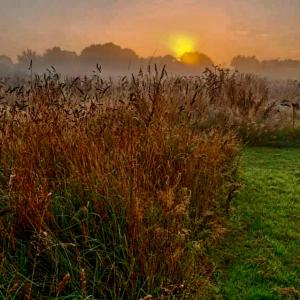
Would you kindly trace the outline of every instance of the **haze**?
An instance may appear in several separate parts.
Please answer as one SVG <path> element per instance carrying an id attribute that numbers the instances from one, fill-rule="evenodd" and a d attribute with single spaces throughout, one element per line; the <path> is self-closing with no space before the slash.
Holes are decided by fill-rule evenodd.
<path id="1" fill-rule="evenodd" d="M 239 54 L 248 55 L 256 55 L 259 59 L 286 58 L 300 59 L 300 0 L 180 0 L 162 1 L 130 0 L 126 1 L 98 0 L 0 0 L 1 5 L 0 16 L 0 54 L 6 54 L 14 58 L 25 49 L 29 48 L 41 52 L 55 45 L 78 52 L 88 45 L 98 43 L 112 42 L 133 49 L 141 56 L 162 55 L 169 54 L 176 55 L 170 44 L 170 40 L 175 35 L 186 36 L 194 40 L 196 50 L 209 55 L 216 63 L 229 64 L 232 57 Z"/>

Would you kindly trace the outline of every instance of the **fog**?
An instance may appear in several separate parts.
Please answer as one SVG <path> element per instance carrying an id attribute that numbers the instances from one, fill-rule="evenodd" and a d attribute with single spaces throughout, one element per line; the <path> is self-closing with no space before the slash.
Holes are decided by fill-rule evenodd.
<path id="1" fill-rule="evenodd" d="M 204 54 L 196 52 L 186 53 L 183 57 L 181 61 L 170 55 L 149 57 L 147 58 L 139 57 L 133 50 L 121 47 L 112 43 L 107 43 L 88 46 L 82 50 L 80 54 L 72 51 L 64 50 L 59 47 L 48 48 L 42 55 L 32 50 L 27 49 L 17 57 L 17 61 L 13 63 L 12 59 L 5 55 L 0 56 L 0 75 L 5 76 L 17 75 L 20 76 L 28 74 L 31 72 L 38 73 L 45 73 L 49 69 L 54 67 L 57 72 L 63 75 L 70 75 L 74 76 L 83 75 L 88 75 L 92 74 L 96 67 L 105 75 L 121 75 L 135 73 L 141 69 L 146 69 L 149 64 L 153 65 L 156 64 L 159 66 L 166 65 L 168 72 L 175 74 L 191 75 L 196 74 L 213 65 L 213 61 L 209 57 Z"/>
<path id="2" fill-rule="evenodd" d="M 241 72 L 248 73 L 253 73 L 265 77 L 272 79 L 295 79 L 300 80 L 300 61 L 298 60 L 287 59 L 285 60 L 274 59 L 266 60 L 259 60 L 254 56 L 242 56 L 240 55 L 233 58 L 231 63 L 233 68 Z"/>
<path id="3" fill-rule="evenodd" d="M 59 47 L 48 48 L 44 53 L 40 54 L 32 50 L 28 49 L 19 54 L 15 63 L 8 55 L 0 55 L 0 76 L 26 76 L 32 72 L 38 74 L 47 72 L 47 70 L 55 68 L 55 71 L 64 76 L 75 76 L 92 75 L 95 70 L 101 70 L 102 76 L 120 76 L 133 73 L 137 73 L 140 69 L 146 70 L 148 65 L 155 65 L 161 66 L 165 65 L 169 74 L 178 75 L 198 75 L 206 68 L 211 67 L 215 64 L 206 54 L 195 52 L 186 53 L 179 59 L 171 55 L 147 57 L 146 58 L 138 56 L 134 50 L 127 48 L 123 48 L 113 43 L 91 45 L 85 48 L 78 54 L 76 52 L 62 49 Z M 240 55 L 233 58 L 230 67 L 244 73 L 252 73 L 272 79 L 300 79 L 300 61 L 291 59 L 283 60 L 273 59 L 260 61 L 254 56 L 244 56 Z"/>

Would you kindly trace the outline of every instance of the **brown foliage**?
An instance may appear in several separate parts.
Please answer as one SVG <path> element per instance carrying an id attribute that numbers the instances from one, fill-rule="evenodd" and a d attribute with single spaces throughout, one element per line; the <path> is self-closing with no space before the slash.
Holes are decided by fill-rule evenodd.
<path id="1" fill-rule="evenodd" d="M 239 151 L 238 141 L 230 131 L 220 128 L 200 130 L 191 113 L 190 102 L 183 107 L 167 94 L 167 83 L 164 79 L 164 69 L 161 74 L 156 73 L 155 77 L 133 78 L 126 88 L 114 87 L 106 97 L 102 91 L 98 98 L 84 102 L 79 98 L 77 102 L 66 97 L 69 87 L 59 93 L 60 84 L 53 79 L 46 81 L 42 87 L 35 82 L 25 109 L 19 109 L 15 101 L 2 116 L 0 163 L 6 175 L 4 188 L 10 199 L 8 204 L 15 212 L 13 223 L 14 231 L 23 230 L 39 233 L 51 231 L 54 236 L 59 230 L 53 210 L 53 200 L 56 194 L 75 186 L 82 200 L 80 205 L 82 213 L 88 215 L 90 207 L 105 222 L 109 223 L 109 208 L 117 215 L 125 214 L 125 233 L 128 244 L 130 260 L 136 271 L 131 275 L 131 280 L 140 276 L 146 277 L 148 286 L 153 288 L 158 274 L 177 282 L 184 279 L 186 267 L 184 263 L 187 259 L 186 244 L 190 237 L 192 225 L 205 218 L 207 212 L 221 206 L 234 180 L 231 176 L 234 169 L 234 162 Z M 86 238 L 83 244 L 88 245 L 88 237 L 95 230 L 101 231 L 101 223 L 96 223 L 93 227 L 87 222 L 81 222 L 81 234 Z M 80 272 L 81 289 L 87 289 L 87 273 Z M 61 294 L 70 277 L 62 280 L 56 295 Z M 76 89 L 88 89 L 88 82 Z M 194 103 L 198 108 L 202 108 L 201 103 Z M 87 96 L 90 92 L 83 92 Z"/>

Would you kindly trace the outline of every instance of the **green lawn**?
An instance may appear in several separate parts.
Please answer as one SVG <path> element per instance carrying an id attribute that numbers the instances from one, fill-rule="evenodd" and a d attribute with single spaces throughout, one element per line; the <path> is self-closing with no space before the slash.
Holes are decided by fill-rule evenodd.
<path id="1" fill-rule="evenodd" d="M 239 193 L 232 202 L 231 217 L 231 232 L 219 248 L 215 250 L 216 264 L 215 278 L 220 296 L 224 299 L 300 299 L 300 149 L 248 148 L 243 155 L 241 163 L 241 174 L 243 186 Z"/>

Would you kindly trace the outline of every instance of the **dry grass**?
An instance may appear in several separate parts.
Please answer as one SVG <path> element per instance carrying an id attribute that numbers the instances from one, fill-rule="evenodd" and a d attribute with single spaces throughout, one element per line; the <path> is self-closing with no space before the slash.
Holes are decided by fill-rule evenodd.
<path id="1" fill-rule="evenodd" d="M 96 299 L 137 299 L 151 293 L 158 296 L 166 290 L 178 290 L 177 285 L 189 288 L 183 293 L 201 293 L 214 268 L 205 256 L 205 247 L 209 240 L 216 240 L 226 233 L 216 215 L 227 210 L 236 185 L 234 174 L 240 147 L 236 138 L 223 118 L 209 118 L 212 112 L 220 114 L 226 103 L 226 111 L 236 118 L 252 119 L 266 104 L 263 83 L 258 83 L 251 77 L 240 77 L 222 70 L 207 71 L 202 78 L 167 78 L 164 68 L 160 72 L 156 69 L 132 78 L 122 78 L 117 84 L 111 80 L 102 80 L 98 73 L 91 78 L 61 80 L 56 72 L 4 91 L 5 100 L 1 107 L 1 144 L 0 153 L 1 181 L 0 224 L 2 249 L 0 267 L 0 289 L 3 297 L 18 297 L 30 299 L 70 296 L 77 299 L 92 296 Z M 216 228 L 214 236 L 207 234 Z"/>

